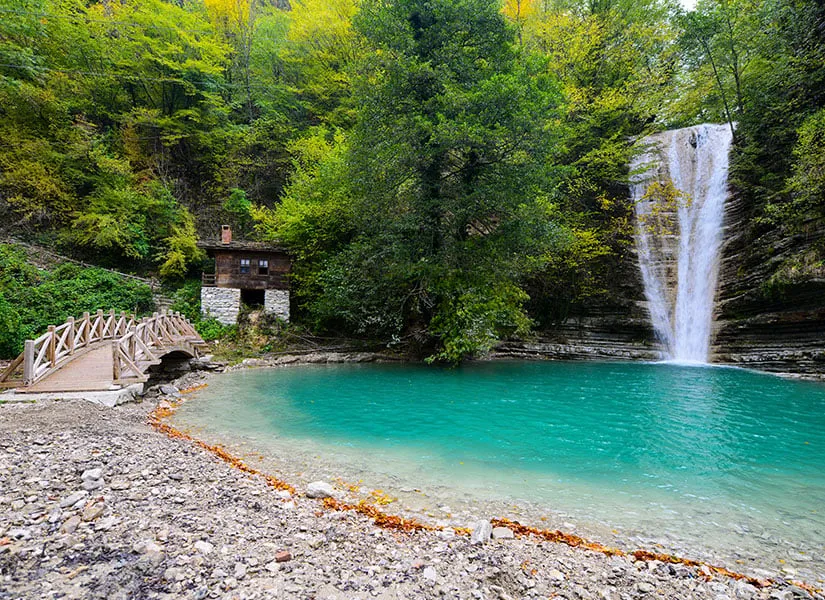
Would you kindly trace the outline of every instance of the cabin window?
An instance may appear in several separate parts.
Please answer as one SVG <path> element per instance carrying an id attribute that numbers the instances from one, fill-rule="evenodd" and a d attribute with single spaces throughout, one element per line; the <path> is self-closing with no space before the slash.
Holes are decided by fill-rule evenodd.
<path id="1" fill-rule="evenodd" d="M 250 259 L 240 259 L 240 267 L 239 272 L 242 274 L 249 274 L 250 272 L 250 266 L 251 262 Z"/>
<path id="2" fill-rule="evenodd" d="M 269 261 L 265 259 L 258 260 L 258 273 L 261 275 L 268 275 L 269 267 Z"/>

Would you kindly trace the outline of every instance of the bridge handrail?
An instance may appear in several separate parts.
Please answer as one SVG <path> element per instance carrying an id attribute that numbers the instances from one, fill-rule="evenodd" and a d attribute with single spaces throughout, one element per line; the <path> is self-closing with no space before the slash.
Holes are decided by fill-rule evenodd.
<path id="1" fill-rule="evenodd" d="M 100 310 L 93 316 L 87 312 L 78 320 L 70 316 L 64 324 L 49 327 L 47 332 L 33 340 L 26 340 L 23 351 L 0 376 L 0 386 L 8 386 L 14 373 L 23 365 L 22 383 L 26 386 L 32 385 L 54 369 L 58 368 L 79 350 L 105 340 L 113 340 L 113 379 L 118 382 L 127 372 L 136 378 L 142 375 L 139 363 L 158 361 L 152 348 L 161 348 L 183 342 L 197 345 L 204 343 L 187 318 L 179 313 L 154 313 L 152 317 L 137 318 L 124 312 L 117 314 L 112 310 L 107 314 Z"/>

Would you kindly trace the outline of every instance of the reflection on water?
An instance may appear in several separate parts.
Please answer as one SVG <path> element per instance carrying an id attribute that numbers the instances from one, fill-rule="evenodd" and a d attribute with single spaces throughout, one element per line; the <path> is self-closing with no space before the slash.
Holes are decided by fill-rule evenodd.
<path id="1" fill-rule="evenodd" d="M 825 571 L 821 557 L 825 531 L 825 385 L 786 380 L 736 369 L 688 367 L 664 364 L 554 363 L 480 363 L 449 370 L 410 365 L 338 365 L 241 372 L 219 377 L 178 413 L 177 419 L 216 435 L 247 438 L 273 456 L 303 456 L 311 466 L 314 456 L 324 456 L 324 464 L 344 475 L 399 485 L 438 487 L 450 504 L 469 497 L 506 502 L 518 499 L 568 515 L 582 523 L 602 523 L 679 548 L 706 548 L 723 557 L 746 557 L 751 564 L 775 570 L 781 558 L 814 579 Z M 794 562 L 802 551 L 817 558 Z"/>

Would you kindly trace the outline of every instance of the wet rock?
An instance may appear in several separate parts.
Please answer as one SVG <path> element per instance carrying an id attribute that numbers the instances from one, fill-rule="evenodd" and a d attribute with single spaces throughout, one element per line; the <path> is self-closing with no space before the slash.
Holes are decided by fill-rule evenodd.
<path id="1" fill-rule="evenodd" d="M 158 389 L 161 394 L 175 398 L 180 398 L 180 390 L 173 385 L 163 384 L 158 387 Z"/>

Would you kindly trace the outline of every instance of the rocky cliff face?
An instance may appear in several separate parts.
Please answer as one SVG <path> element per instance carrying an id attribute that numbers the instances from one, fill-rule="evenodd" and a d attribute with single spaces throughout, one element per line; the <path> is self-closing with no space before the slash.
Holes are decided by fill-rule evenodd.
<path id="1" fill-rule="evenodd" d="M 807 233 L 786 237 L 775 231 L 754 232 L 753 215 L 743 200 L 735 196 L 727 203 L 723 252 L 715 315 L 712 361 L 771 372 L 787 373 L 810 378 L 825 378 L 825 272 L 803 267 L 796 273 L 791 265 L 810 248 L 825 244 L 825 224 L 813 223 Z M 635 253 L 629 252 L 621 262 L 620 273 L 615 277 L 619 284 L 609 300 L 583 307 L 563 323 L 539 332 L 535 340 L 527 342 L 508 342 L 501 344 L 494 357 L 617 360 L 660 360 L 662 355 L 651 324 Z"/>
<path id="2" fill-rule="evenodd" d="M 614 265 L 614 271 L 609 279 L 612 283 L 609 296 L 576 308 L 564 322 L 543 328 L 537 334 L 535 339 L 528 341 L 510 341 L 500 344 L 493 354 L 493 358 L 535 358 L 609 360 L 661 360 L 661 345 L 656 342 L 645 299 L 642 280 L 635 251 L 629 248 L 624 257 Z"/>
<path id="3" fill-rule="evenodd" d="M 825 223 L 810 223 L 806 232 L 791 236 L 781 234 L 777 231 L 758 231 L 753 225 L 753 213 L 742 199 L 735 195 L 727 203 L 725 237 L 717 303 L 713 360 L 766 371 L 791 373 L 811 377 L 825 377 L 825 272 L 814 264 L 806 264 L 805 256 L 825 243 Z"/>

